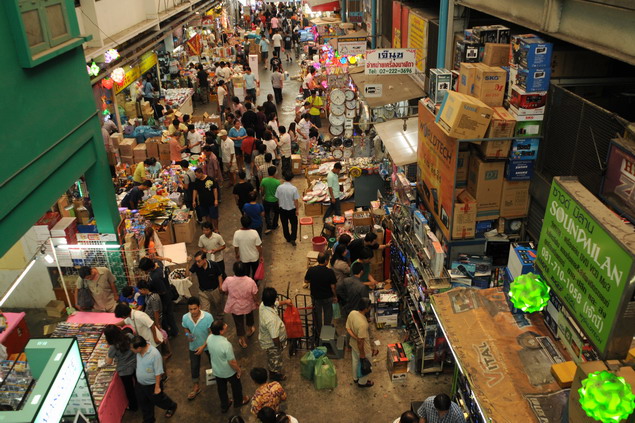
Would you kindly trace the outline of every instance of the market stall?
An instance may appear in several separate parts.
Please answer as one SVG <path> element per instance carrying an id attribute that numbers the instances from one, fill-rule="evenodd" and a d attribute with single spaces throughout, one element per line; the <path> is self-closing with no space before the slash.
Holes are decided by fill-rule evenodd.
<path id="1" fill-rule="evenodd" d="M 360 73 L 354 73 L 351 77 L 359 92 L 364 104 L 369 108 L 369 113 L 370 117 L 373 122 L 382 122 L 397 118 L 407 117 L 416 114 L 415 108 L 409 107 L 408 100 L 419 99 L 425 95 L 424 90 L 414 82 L 413 78 L 409 75 L 371 75 Z"/>

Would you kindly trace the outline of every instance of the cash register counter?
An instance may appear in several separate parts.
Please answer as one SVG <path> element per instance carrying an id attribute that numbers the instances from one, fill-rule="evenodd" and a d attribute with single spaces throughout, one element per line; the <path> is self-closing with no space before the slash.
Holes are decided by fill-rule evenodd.
<path id="1" fill-rule="evenodd" d="M 568 356 L 557 342 L 553 340 L 540 314 L 513 314 L 501 288 L 482 289 L 466 288 L 458 288 L 432 296 L 432 308 L 443 330 L 449 347 L 456 361 L 459 373 L 455 382 L 457 392 L 454 398 L 471 417 L 471 422 L 560 422 L 563 410 L 567 409 L 569 390 L 562 390 L 551 374 L 550 368 L 553 363 L 569 360 Z"/>

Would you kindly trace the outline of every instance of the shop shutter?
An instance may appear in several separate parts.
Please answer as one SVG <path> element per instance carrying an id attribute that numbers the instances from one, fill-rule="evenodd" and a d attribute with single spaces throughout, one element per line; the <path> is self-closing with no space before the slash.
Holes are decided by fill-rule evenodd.
<path id="1" fill-rule="evenodd" d="M 538 239 L 542 225 L 551 180 L 555 176 L 577 176 L 582 184 L 595 195 L 599 195 L 609 144 L 611 139 L 624 132 L 626 121 L 618 116 L 581 97 L 562 86 L 551 84 L 549 92 L 546 116 L 543 129 L 543 135 L 536 164 L 536 175 L 532 178 L 531 201 L 526 229 L 531 238 Z"/>

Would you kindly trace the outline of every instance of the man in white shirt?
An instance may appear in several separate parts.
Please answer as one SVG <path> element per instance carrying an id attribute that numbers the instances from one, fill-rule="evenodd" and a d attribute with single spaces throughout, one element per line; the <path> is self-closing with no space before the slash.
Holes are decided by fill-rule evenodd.
<path id="1" fill-rule="evenodd" d="M 303 161 L 304 162 L 308 159 L 309 145 L 309 135 L 311 127 L 314 126 L 310 119 L 310 115 L 307 111 L 302 117 L 300 121 L 297 126 L 298 140 Z"/>
<path id="2" fill-rule="evenodd" d="M 291 138 L 289 133 L 287 133 L 286 129 L 283 125 L 279 127 L 280 136 L 278 145 L 280 153 L 282 165 L 282 174 L 288 173 L 292 173 L 291 162 Z"/>
<path id="3" fill-rule="evenodd" d="M 250 230 L 251 218 L 245 215 L 241 217 L 241 228 L 234 232 L 233 244 L 236 257 L 236 261 L 241 261 L 250 267 L 250 277 L 253 277 L 259 264 L 263 260 L 262 251 L 262 243 L 259 235 L 257 231 L 251 228 Z"/>
<path id="4" fill-rule="evenodd" d="M 311 96 L 311 90 L 315 88 L 315 84 L 314 79 L 316 70 L 313 66 L 309 66 L 307 74 L 304 78 L 302 86 L 303 93 L 303 97 L 306 99 Z"/>
<path id="5" fill-rule="evenodd" d="M 296 187 L 290 182 L 293 178 L 293 173 L 286 173 L 284 176 L 285 182 L 277 187 L 275 196 L 278 200 L 280 215 L 284 236 L 287 242 L 291 243 L 295 248 L 296 244 L 298 225 L 298 219 L 299 207 L 298 203 L 299 199 L 299 193 Z"/>
<path id="6" fill-rule="evenodd" d="M 223 170 L 229 177 L 231 186 L 233 186 L 235 182 L 235 173 L 237 170 L 237 166 L 235 156 L 235 149 L 233 140 L 229 138 L 226 130 L 222 130 L 218 133 L 221 140 L 221 154 L 223 165 Z"/>
<path id="7" fill-rule="evenodd" d="M 202 234 L 199 239 L 198 246 L 200 248 L 206 253 L 210 260 L 214 261 L 222 272 L 223 278 L 226 278 L 224 258 L 224 250 L 226 249 L 226 245 L 222 236 L 218 233 L 213 231 L 212 225 L 208 222 L 204 222 L 202 225 Z"/>
<path id="8" fill-rule="evenodd" d="M 187 137 L 189 149 L 191 154 L 200 154 L 203 143 L 203 137 L 200 133 L 196 131 L 194 125 L 190 124 L 188 127 L 188 133 Z"/>
<path id="9" fill-rule="evenodd" d="M 137 310 L 132 310 L 127 303 L 119 303 L 115 308 L 114 314 L 116 318 L 124 319 L 115 324 L 118 326 L 123 326 L 127 325 L 132 327 L 137 335 L 142 337 L 151 345 L 156 348 L 160 344 L 163 342 L 163 336 L 156 326 L 153 320 L 144 312 Z"/>
<path id="10" fill-rule="evenodd" d="M 282 43 L 283 38 L 281 34 L 276 30 L 274 34 L 271 38 L 271 39 L 273 43 L 274 51 L 274 55 L 280 59 L 280 55 Z"/>

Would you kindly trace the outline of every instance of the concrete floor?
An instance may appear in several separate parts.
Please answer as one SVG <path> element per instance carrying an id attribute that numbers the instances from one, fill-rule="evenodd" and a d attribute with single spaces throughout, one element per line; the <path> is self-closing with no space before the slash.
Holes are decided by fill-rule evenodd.
<path id="1" fill-rule="evenodd" d="M 307 351 L 299 350 L 296 356 L 289 358 L 286 350 L 284 366 L 288 378 L 283 384 L 289 398 L 281 408 L 298 419 L 300 423 L 327 422 L 391 422 L 410 407 L 410 401 L 420 401 L 431 395 L 450 391 L 451 373 L 421 377 L 410 373 L 404 382 L 392 383 L 386 369 L 386 344 L 403 341 L 405 332 L 401 330 L 371 330 L 371 336 L 379 342 L 380 355 L 373 360 L 373 373 L 371 378 L 376 385 L 369 389 L 361 389 L 353 385 L 349 351 L 344 359 L 334 360 L 338 377 L 338 386 L 335 390 L 316 391 L 311 382 L 300 377 L 300 358 Z M 247 405 L 235 412 L 233 408 L 226 414 L 221 414 L 216 388 L 203 386 L 203 392 L 193 401 L 186 400 L 191 387 L 187 341 L 182 333 L 172 341 L 173 356 L 167 363 L 168 380 L 165 390 L 180 406 L 172 421 L 187 422 L 207 422 L 214 423 L 227 422 L 232 413 L 241 415 L 247 421 L 256 422 Z M 266 277 L 260 288 L 270 285 L 285 295 L 288 287 L 291 298 L 309 291 L 302 288 L 303 279 L 306 268 L 306 253 L 311 250 L 310 238 L 305 231 L 296 248 L 285 242 L 280 228 L 263 238 L 266 268 Z M 244 394 L 251 395 L 256 388 L 248 375 L 250 368 L 258 366 L 266 368 L 266 358 L 257 341 L 257 334 L 251 339 L 249 347 L 243 351 L 238 345 L 231 316 L 227 315 L 227 322 L 230 328 L 229 338 L 233 345 L 237 359 L 245 372 L 242 379 Z M 239 228 L 239 216 L 229 188 L 225 182 L 222 192 L 220 210 L 221 233 L 228 245 L 225 257 L 226 267 L 230 275 L 234 259 L 231 243 L 234 231 Z M 280 124 L 288 126 L 294 116 L 294 103 L 300 83 L 292 79 L 285 82 L 283 105 L 278 105 Z M 271 93 L 270 72 L 261 71 L 261 94 L 258 99 L 258 104 L 264 103 L 267 94 Z M 43 322 L 49 319 L 44 315 L 31 315 L 29 319 L 34 332 L 39 332 Z M 122 419 L 124 423 L 141 421 L 140 413 L 127 412 Z M 216 107 L 211 105 L 196 106 L 195 114 L 216 112 Z M 307 185 L 304 177 L 296 177 L 293 182 L 301 192 Z M 291 77 L 297 74 L 298 68 L 295 63 L 290 64 L 284 63 Z M 177 323 L 186 311 L 186 305 L 176 305 Z M 162 411 L 157 409 L 157 422 L 167 421 Z M 191 254 L 197 250 L 196 242 L 187 247 Z M 339 332 L 344 333 L 343 322 L 336 322 Z M 315 223 L 316 234 L 320 232 L 321 224 Z M 198 291 L 194 280 L 193 295 Z M 209 368 L 209 363 L 204 363 L 203 369 Z"/>

